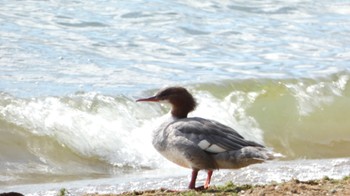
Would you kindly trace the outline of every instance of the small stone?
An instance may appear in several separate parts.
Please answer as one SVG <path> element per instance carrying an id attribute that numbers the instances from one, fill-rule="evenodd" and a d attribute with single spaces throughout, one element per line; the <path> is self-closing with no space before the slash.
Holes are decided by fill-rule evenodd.
<path id="1" fill-rule="evenodd" d="M 332 194 L 335 194 L 337 192 L 336 189 L 334 189 L 330 190 L 331 195 Z"/>

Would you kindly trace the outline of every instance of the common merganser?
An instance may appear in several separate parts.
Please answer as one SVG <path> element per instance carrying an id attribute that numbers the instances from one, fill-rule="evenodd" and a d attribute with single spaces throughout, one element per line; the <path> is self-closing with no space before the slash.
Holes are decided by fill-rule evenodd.
<path id="1" fill-rule="evenodd" d="M 137 102 L 141 102 L 146 101 L 151 102 L 168 101 L 172 106 L 171 113 L 172 119 L 162 124 L 159 128 L 154 131 L 152 143 L 157 151 L 169 160 L 181 166 L 192 169 L 192 176 L 188 188 L 193 189 L 208 188 L 213 174 L 213 170 L 220 169 L 238 169 L 252 164 L 259 163 L 276 158 L 274 153 L 266 148 L 262 145 L 255 142 L 246 140 L 237 132 L 233 129 L 216 121 L 197 117 L 187 118 L 188 113 L 194 110 L 197 104 L 192 95 L 184 87 L 169 87 L 160 91 L 154 96 L 147 98 L 138 99 Z M 196 188 L 195 186 L 196 180 L 199 170 L 207 170 L 207 177 L 204 186 Z"/>

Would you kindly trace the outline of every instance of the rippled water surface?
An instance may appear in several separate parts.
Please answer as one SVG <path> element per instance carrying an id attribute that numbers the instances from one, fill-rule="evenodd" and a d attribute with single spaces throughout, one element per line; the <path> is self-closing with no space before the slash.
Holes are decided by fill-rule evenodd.
<path id="1" fill-rule="evenodd" d="M 1 83 L 0 90 L 24 96 L 31 96 L 72 93 L 78 90 L 117 93 L 134 92 L 143 89 L 158 87 L 165 84 L 184 83 L 194 83 L 206 81 L 215 81 L 223 79 L 262 77 L 297 77 L 322 75 L 348 69 L 350 35 L 349 4 L 344 1 L 252 1 L 248 4 L 244 1 L 223 1 L 218 1 L 100 1 L 6 1 L 1 4 L 1 26 Z"/>
<path id="2" fill-rule="evenodd" d="M 195 96 L 199 104 L 198 109 L 190 115 L 215 119 L 234 128 L 245 137 L 264 144 L 285 155 L 284 160 L 235 171 L 219 172 L 215 184 L 230 180 L 240 183 L 263 183 L 295 177 L 309 179 L 327 175 L 338 178 L 349 173 L 350 124 L 348 120 L 350 103 L 350 3 L 342 0 L 308 1 L 304 0 L 268 1 L 238 1 L 222 0 L 200 1 L 193 0 L 171 1 L 63 1 L 11 1 L 3 0 L 0 9 L 0 190 L 18 190 L 35 195 L 49 195 L 66 185 L 74 193 L 99 191 L 106 192 L 119 192 L 130 189 L 132 183 L 137 188 L 146 188 L 144 179 L 152 179 L 147 185 L 156 188 L 160 185 L 182 188 L 186 187 L 188 170 L 181 170 L 175 176 L 172 171 L 179 169 L 161 157 L 151 146 L 151 133 L 168 111 L 169 107 L 165 105 L 135 103 L 134 99 L 155 93 L 161 87 L 173 85 L 185 85 Z M 263 179 L 258 175 L 264 171 L 269 178 Z M 311 164 L 314 170 L 310 170 L 306 165 Z M 324 173 L 326 166 L 333 168 Z M 234 176 L 249 176 L 243 179 Z M 88 179 L 92 181 L 75 181 Z"/>

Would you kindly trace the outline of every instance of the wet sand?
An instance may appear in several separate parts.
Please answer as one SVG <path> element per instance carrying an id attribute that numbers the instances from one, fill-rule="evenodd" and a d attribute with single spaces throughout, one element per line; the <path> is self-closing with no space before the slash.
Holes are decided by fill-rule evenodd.
<path id="1" fill-rule="evenodd" d="M 207 190 L 201 191 L 191 191 L 171 192 L 167 190 L 161 190 L 163 189 L 155 190 L 137 191 L 121 193 L 122 194 L 87 194 L 84 196 L 106 196 L 129 195 L 237 195 L 251 195 L 255 196 L 266 195 L 309 195 L 350 195 L 350 175 L 340 180 L 336 180 L 325 177 L 322 179 L 318 180 L 300 181 L 296 179 L 291 180 L 287 182 L 281 183 L 275 183 L 267 185 L 258 185 L 254 186 L 250 185 L 243 185 L 237 186 L 231 183 L 229 183 L 223 186 L 213 186 Z"/>
<path id="2" fill-rule="evenodd" d="M 337 159 L 295 160 L 273 161 L 262 164 L 257 164 L 237 170 L 223 170 L 215 171 L 209 192 L 190 192 L 190 194 L 215 193 L 222 194 L 260 195 L 265 192 L 267 195 L 285 193 L 298 195 L 307 191 L 305 194 L 312 195 L 311 191 L 328 194 L 348 193 L 350 189 L 349 180 L 346 176 L 350 176 L 350 158 L 339 158 Z M 168 189 L 173 189 L 181 191 L 185 191 L 189 181 L 189 170 L 175 167 L 172 169 L 165 169 L 141 171 L 132 174 L 107 178 L 88 179 L 84 180 L 59 182 L 55 183 L 44 183 L 19 185 L 0 187 L 0 193 L 16 191 L 25 195 L 100 195 L 137 194 L 175 194 L 160 190 L 162 187 Z M 203 185 L 206 176 L 206 172 L 201 172 L 198 177 L 197 182 L 197 186 Z M 231 182 L 237 186 L 227 187 L 225 191 L 221 187 L 227 182 Z M 68 194 L 60 194 L 61 190 Z"/>

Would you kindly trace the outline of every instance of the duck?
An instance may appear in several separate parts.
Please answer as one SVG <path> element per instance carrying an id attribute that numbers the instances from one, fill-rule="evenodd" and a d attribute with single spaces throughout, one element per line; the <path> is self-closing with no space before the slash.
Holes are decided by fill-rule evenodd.
<path id="1" fill-rule="evenodd" d="M 214 170 L 225 169 L 238 169 L 253 164 L 261 163 L 279 157 L 278 153 L 275 153 L 263 145 L 253 141 L 247 140 L 232 128 L 214 120 L 197 117 L 188 117 L 189 113 L 195 110 L 197 103 L 195 99 L 192 95 L 186 88 L 178 86 L 163 88 L 153 96 L 145 98 L 136 99 L 137 102 L 168 102 L 171 106 L 171 118 L 161 124 L 157 129 L 153 131 L 152 143 L 155 149 L 163 156 L 170 161 L 178 165 L 192 170 L 191 179 L 187 188 L 196 190 L 209 188 L 209 187 Z M 196 187 L 196 179 L 200 170 L 205 170 L 207 173 L 207 177 L 203 186 Z"/>

